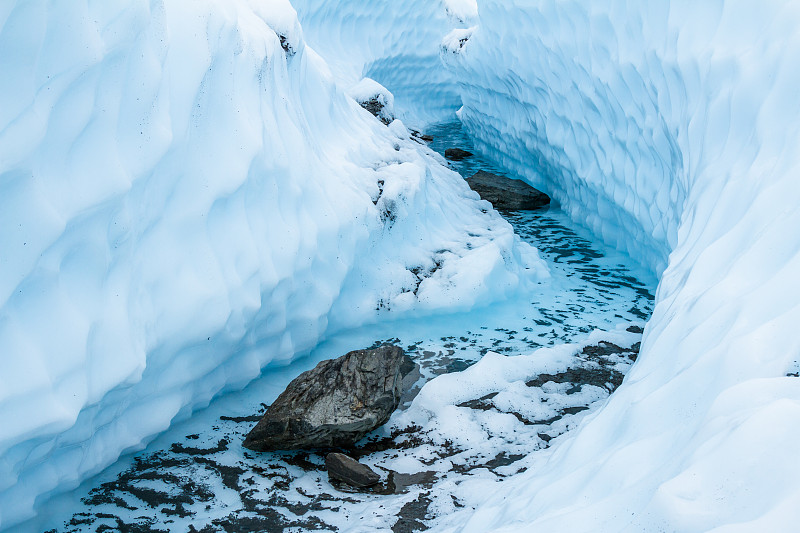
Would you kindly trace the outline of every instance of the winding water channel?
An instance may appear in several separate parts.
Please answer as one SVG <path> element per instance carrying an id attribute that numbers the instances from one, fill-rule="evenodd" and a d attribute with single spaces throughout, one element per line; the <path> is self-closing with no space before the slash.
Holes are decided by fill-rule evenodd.
<path id="1" fill-rule="evenodd" d="M 600 245 L 571 222 L 556 206 L 543 211 L 504 213 L 520 237 L 537 248 L 553 276 L 540 290 L 472 312 L 389 322 L 339 334 L 320 345 L 310 355 L 286 367 L 274 369 L 242 391 L 222 397 L 184 423 L 176 425 L 141 452 L 127 458 L 52 504 L 46 526 L 60 532 L 93 531 L 329 531 L 423 530 L 431 520 L 469 505 L 465 490 L 471 477 L 496 480 L 527 468 L 526 457 L 570 429 L 612 392 L 636 356 L 637 347 L 602 342 L 576 351 L 574 364 L 564 371 L 527 380 L 525 398 L 548 407 L 540 417 L 503 405 L 501 395 L 485 395 L 457 405 L 472 412 L 467 416 L 485 431 L 464 445 L 453 435 L 420 433 L 414 425 L 394 425 L 376 432 L 350 452 L 384 475 L 385 481 L 374 490 L 354 493 L 331 485 L 324 470 L 324 455 L 312 453 L 252 453 L 240 445 L 266 403 L 275 398 L 291 379 L 320 361 L 388 340 L 402 346 L 421 366 L 422 377 L 413 391 L 437 375 L 465 370 L 490 351 L 510 356 L 527 355 L 539 348 L 583 341 L 592 330 L 626 330 L 636 337 L 652 311 L 654 279 L 624 255 Z M 431 147 L 442 154 L 447 147 L 472 148 L 458 123 L 431 127 Z M 499 173 L 503 170 L 476 156 L 453 166 L 466 177 L 481 169 Z M 412 394 L 400 409 L 408 409 Z"/>

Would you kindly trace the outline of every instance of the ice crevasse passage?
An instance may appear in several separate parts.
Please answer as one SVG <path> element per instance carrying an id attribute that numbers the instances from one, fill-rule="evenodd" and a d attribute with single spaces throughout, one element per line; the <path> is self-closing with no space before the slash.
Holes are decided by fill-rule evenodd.
<path id="1" fill-rule="evenodd" d="M 686 2 L 514 2 L 480 1 L 481 22 L 461 53 L 447 57 L 463 87 L 461 119 L 489 153 L 504 153 L 504 163 L 536 184 L 544 184 L 570 215 L 661 274 L 654 311 L 646 329 L 639 359 L 609 403 L 546 463 L 506 485 L 468 521 L 467 531 L 481 531 L 500 526 L 566 531 L 643 530 L 707 531 L 791 531 L 800 516 L 800 456 L 796 453 L 800 430 L 800 381 L 796 377 L 800 355 L 800 280 L 800 66 L 800 6 L 792 2 L 755 3 L 746 1 Z"/>
<path id="2" fill-rule="evenodd" d="M 333 331 L 374 321 L 386 314 L 432 313 L 438 309 L 466 309 L 524 288 L 521 279 L 546 279 L 547 270 L 534 249 L 515 238 L 511 226 L 477 199 L 458 175 L 446 169 L 432 152 L 420 150 L 402 123 L 380 125 L 336 84 L 324 61 L 306 45 L 293 7 L 283 0 L 60 1 L 8 1 L 0 7 L 0 295 L 0 530 L 38 513 L 50 495 L 73 487 L 223 392 L 244 386 L 267 366 L 297 358 Z"/>
<path id="3" fill-rule="evenodd" d="M 800 518 L 800 457 L 796 452 L 800 429 L 800 337 L 794 332 L 800 320 L 800 104 L 799 94 L 800 6 L 792 2 L 709 1 L 597 2 L 534 0 L 479 0 L 475 2 L 390 2 L 295 0 L 300 19 L 313 46 L 333 65 L 350 60 L 340 71 L 344 81 L 365 73 L 395 92 L 396 107 L 408 107 L 408 120 L 436 117 L 453 108 L 483 154 L 549 193 L 572 218 L 652 269 L 660 278 L 654 313 L 646 329 L 640 357 L 623 384 L 603 408 L 534 468 L 482 493 L 493 495 L 475 510 L 465 509 L 438 522 L 443 529 L 575 531 L 788 531 Z M 422 79 L 432 81 L 427 93 L 439 102 L 414 107 L 414 96 L 427 87 Z"/>

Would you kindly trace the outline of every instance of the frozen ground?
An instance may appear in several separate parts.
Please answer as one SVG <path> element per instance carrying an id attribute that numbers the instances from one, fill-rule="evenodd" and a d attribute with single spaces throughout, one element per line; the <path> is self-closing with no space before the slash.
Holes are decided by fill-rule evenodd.
<path id="1" fill-rule="evenodd" d="M 64 532 L 118 529 L 125 531 L 303 531 L 311 529 L 354 531 L 411 531 L 437 524 L 442 518 L 473 508 L 503 478 L 526 469 L 552 442 L 602 404 L 620 382 L 637 355 L 641 329 L 652 308 L 654 280 L 622 254 L 588 241 L 556 207 L 548 211 L 506 213 L 519 236 L 537 247 L 550 268 L 552 280 L 510 300 L 474 312 L 399 321 L 348 331 L 326 341 L 306 358 L 268 374 L 239 393 L 223 397 L 185 423 L 170 429 L 143 452 L 123 461 L 75 491 L 52 502 L 49 520 L 37 522 L 36 527 Z M 348 451 L 383 474 L 384 482 L 376 489 L 361 493 L 330 485 L 324 470 L 324 453 L 253 453 L 240 444 L 263 410 L 292 378 L 321 360 L 382 341 L 400 344 L 421 366 L 421 378 L 391 422 Z M 470 147 L 458 123 L 431 127 L 434 148 L 441 151 L 450 146 Z M 468 175 L 473 168 L 493 168 L 477 156 L 456 169 Z"/>

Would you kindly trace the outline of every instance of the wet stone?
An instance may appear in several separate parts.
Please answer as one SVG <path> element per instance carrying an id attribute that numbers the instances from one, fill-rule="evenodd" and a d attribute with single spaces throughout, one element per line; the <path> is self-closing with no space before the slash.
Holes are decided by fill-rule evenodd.
<path id="1" fill-rule="evenodd" d="M 341 481 L 355 487 L 361 488 L 373 486 L 380 481 L 380 476 L 367 466 L 346 455 L 339 453 L 329 453 L 326 457 L 326 466 L 328 473 L 330 479 Z"/>
<path id="2" fill-rule="evenodd" d="M 447 148 L 445 151 L 445 158 L 455 161 L 459 161 L 467 158 L 472 156 L 474 153 L 458 148 Z"/>
<path id="3" fill-rule="evenodd" d="M 422 141 L 428 143 L 433 141 L 434 137 L 430 135 L 421 133 L 420 131 L 412 129 L 411 131 L 412 137 L 420 141 Z"/>
<path id="4" fill-rule="evenodd" d="M 470 188 L 479 194 L 481 198 L 490 202 L 496 209 L 509 211 L 514 210 L 532 210 L 547 206 L 550 202 L 549 196 L 523 181 L 487 172 L 480 170 L 467 180 Z"/>
<path id="5" fill-rule="evenodd" d="M 427 519 L 428 509 L 432 501 L 429 497 L 430 493 L 426 492 L 421 494 L 414 500 L 404 505 L 398 514 L 398 520 L 392 528 L 392 533 L 411 533 L 428 529 L 426 525 L 421 520 Z"/>

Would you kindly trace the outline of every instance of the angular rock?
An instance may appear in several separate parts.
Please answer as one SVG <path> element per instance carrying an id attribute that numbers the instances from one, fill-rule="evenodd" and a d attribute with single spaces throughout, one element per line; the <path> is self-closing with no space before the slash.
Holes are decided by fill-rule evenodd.
<path id="1" fill-rule="evenodd" d="M 398 405 L 403 391 L 403 377 L 417 367 L 398 346 L 383 346 L 376 349 L 353 351 L 339 358 L 320 362 L 314 369 L 305 372 L 293 380 L 269 408 L 262 418 L 245 439 L 244 447 L 257 451 L 343 447 L 351 445 L 374 429 L 385 423 Z"/>
<path id="2" fill-rule="evenodd" d="M 346 455 L 339 453 L 329 453 L 326 457 L 326 467 L 328 472 L 329 478 L 341 481 L 358 488 L 368 487 L 377 484 L 380 480 L 380 475 L 367 466 Z"/>
<path id="3" fill-rule="evenodd" d="M 445 158 L 455 161 L 459 161 L 472 156 L 474 154 L 463 149 L 455 148 L 447 148 L 445 151 Z"/>
<path id="4" fill-rule="evenodd" d="M 505 210 L 532 210 L 547 206 L 550 202 L 550 197 L 544 193 L 532 187 L 524 181 L 513 179 L 483 171 L 479 171 L 471 177 L 466 180 L 472 190 L 476 191 L 482 199 L 489 201 L 496 209 Z"/>

